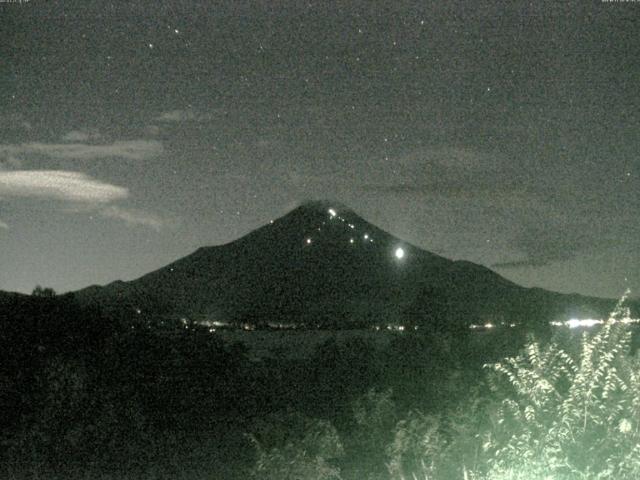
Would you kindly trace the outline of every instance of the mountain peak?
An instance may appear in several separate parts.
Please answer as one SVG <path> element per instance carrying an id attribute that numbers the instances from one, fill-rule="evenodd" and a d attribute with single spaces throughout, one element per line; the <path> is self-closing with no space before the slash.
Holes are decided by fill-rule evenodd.
<path id="1" fill-rule="evenodd" d="M 318 199 L 314 200 L 310 200 L 303 202 L 289 213 L 300 212 L 311 213 L 315 214 L 320 213 L 323 215 L 328 215 L 336 216 L 340 212 L 353 214 L 353 210 L 348 207 L 344 204 L 338 201 L 325 199 Z"/>
<path id="2" fill-rule="evenodd" d="M 305 245 L 315 244 L 316 239 L 326 242 L 343 244 L 355 246 L 362 243 L 373 244 L 375 239 L 383 245 L 389 242 L 396 243 L 404 243 L 370 223 L 344 204 L 338 201 L 321 199 L 304 202 L 283 216 L 271 222 L 275 228 L 272 232 L 277 232 L 278 242 L 283 243 L 285 237 L 297 244 L 303 241 Z"/>

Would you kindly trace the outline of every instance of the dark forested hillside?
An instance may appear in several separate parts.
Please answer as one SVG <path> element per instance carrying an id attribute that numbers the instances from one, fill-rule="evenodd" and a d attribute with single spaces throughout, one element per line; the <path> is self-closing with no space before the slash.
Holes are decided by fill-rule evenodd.
<path id="1" fill-rule="evenodd" d="M 146 315 L 111 317 L 98 309 L 79 306 L 72 294 L 52 297 L 14 296 L 0 308 L 0 407 L 3 411 L 0 442 L 0 475 L 4 478 L 166 478 L 197 478 L 204 473 L 219 478 L 245 478 L 258 453 L 251 437 L 269 446 L 288 433 L 290 419 L 297 415 L 313 424 L 316 420 L 335 424 L 341 433 L 351 431 L 352 402 L 371 388 L 396 388 L 404 405 L 417 397 L 434 406 L 443 401 L 447 392 L 436 386 L 446 379 L 453 355 L 479 365 L 469 354 L 460 353 L 468 343 L 461 337 L 452 353 L 444 337 L 434 344 L 431 337 L 394 335 L 388 348 L 381 349 L 361 338 L 340 341 L 329 339 L 303 358 L 293 359 L 277 352 L 257 360 L 240 345 L 227 343 L 198 324 L 161 322 Z M 277 432 L 277 417 L 286 422 Z"/>

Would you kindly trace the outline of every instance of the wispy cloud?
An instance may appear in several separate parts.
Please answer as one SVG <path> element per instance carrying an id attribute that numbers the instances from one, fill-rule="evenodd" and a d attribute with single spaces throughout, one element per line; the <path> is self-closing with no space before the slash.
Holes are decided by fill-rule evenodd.
<path id="1" fill-rule="evenodd" d="M 35 142 L 29 143 L 5 145 L 0 145 L 0 158 L 4 158 L 34 155 L 42 155 L 50 158 L 72 160 L 90 160 L 115 157 L 132 160 L 142 160 L 155 157 L 163 153 L 163 145 L 157 140 L 131 140 L 129 141 L 118 141 L 108 144 L 64 143 L 60 144 Z M 75 132 L 71 137 L 81 137 L 83 132 Z"/>
<path id="2" fill-rule="evenodd" d="M 370 181 L 361 187 L 366 191 L 382 194 L 409 194 L 428 195 L 433 194 L 457 196 L 484 195 L 488 193 L 517 191 L 522 189 L 522 179 L 507 158 L 482 151 L 458 146 L 440 146 L 419 148 L 400 157 L 383 163 L 379 160 L 380 166 L 376 171 L 385 172 L 384 175 L 378 175 L 377 181 Z M 366 177 L 376 179 L 375 173 Z M 385 173 L 391 171 L 393 175 Z"/>
<path id="3" fill-rule="evenodd" d="M 143 160 L 153 158 L 163 153 L 163 146 L 158 140 L 131 140 L 106 143 L 103 135 L 94 130 L 71 130 L 61 137 L 61 142 L 55 143 L 36 142 L 0 145 L 0 197 L 36 198 L 63 202 L 63 211 L 72 214 L 79 214 L 93 212 L 106 218 L 122 221 L 129 225 L 141 225 L 158 231 L 164 224 L 159 216 L 135 209 L 130 209 L 115 203 L 129 198 L 130 193 L 127 188 L 102 181 L 79 171 L 40 169 L 36 170 L 27 170 L 22 166 L 29 161 L 44 158 L 58 160 L 77 160 L 84 161 L 111 158 L 117 158 L 131 160 Z M 0 230 L 9 228 L 6 223 L 0 221 Z"/>
<path id="4" fill-rule="evenodd" d="M 127 225 L 139 225 L 148 227 L 158 231 L 164 226 L 163 220 L 159 217 L 150 213 L 135 209 L 126 209 L 115 205 L 111 205 L 101 210 L 99 213 L 105 217 L 124 221 Z"/>
<path id="5" fill-rule="evenodd" d="M 180 123 L 185 122 L 205 122 L 213 120 L 213 115 L 209 113 L 199 112 L 192 109 L 176 109 L 170 111 L 164 112 L 155 118 L 155 121 Z"/>
<path id="6" fill-rule="evenodd" d="M 381 194 L 401 195 L 406 194 L 414 194 L 426 196 L 433 194 L 454 197 L 477 197 L 481 195 L 502 195 L 512 193 L 518 193 L 518 187 L 507 182 L 502 184 L 490 185 L 479 183 L 475 184 L 467 182 L 463 179 L 458 180 L 436 179 L 431 181 L 426 181 L 422 183 L 416 183 L 409 181 L 405 181 L 393 184 L 366 184 L 362 186 L 363 191 Z"/>
<path id="7" fill-rule="evenodd" d="M 103 217 L 122 221 L 131 226 L 141 225 L 158 231 L 165 226 L 165 222 L 160 216 L 141 210 L 124 207 L 115 203 L 126 199 L 131 195 L 127 188 L 100 181 L 80 172 L 52 170 L 18 170 L 16 171 L 0 171 L 0 197 L 37 198 L 66 202 L 64 209 L 67 213 L 80 214 L 91 212 L 96 212 Z M 8 225 L 0 220 L 0 228 L 9 229 Z"/>
<path id="8" fill-rule="evenodd" d="M 143 128 L 143 132 L 147 135 L 152 136 L 156 136 L 160 134 L 161 132 L 161 128 L 156 125 L 151 124 Z"/>
<path id="9" fill-rule="evenodd" d="M 360 187 L 364 193 L 415 202 L 424 201 L 428 203 L 431 212 L 440 211 L 453 220 L 463 218 L 478 234 L 474 241 L 484 242 L 486 238 L 495 238 L 505 249 L 495 252 L 493 267 L 497 269 L 537 268 L 573 260 L 578 257 L 600 251 L 619 240 L 612 237 L 611 232 L 621 230 L 614 227 L 619 211 L 607 210 L 598 226 L 586 223 L 585 218 L 593 218 L 595 208 L 602 208 L 602 200 L 592 209 L 584 204 L 591 196 L 580 194 L 585 188 L 565 182 L 561 190 L 552 182 L 540 182 L 535 174 L 535 160 L 529 166 L 500 153 L 453 146 L 419 148 L 398 158 L 384 162 L 371 163 L 372 174 L 358 176 L 367 180 Z"/>
<path id="10" fill-rule="evenodd" d="M 79 202 L 104 203 L 126 198 L 130 195 L 126 188 L 99 181 L 81 172 L 52 170 L 15 170 L 13 171 L 0 171 L 0 196 L 27 197 L 37 197 Z"/>
<path id="11" fill-rule="evenodd" d="M 21 168 L 22 164 L 22 161 L 14 156 L 13 155 L 9 155 L 4 157 L 0 157 L 0 170 Z"/>
<path id="12" fill-rule="evenodd" d="M 97 141 L 103 138 L 103 137 L 100 133 L 95 131 L 77 130 L 73 130 L 63 135 L 62 140 L 66 142 L 78 142 Z"/>
<path id="13" fill-rule="evenodd" d="M 512 242 L 512 247 L 521 253 L 521 257 L 514 260 L 495 263 L 491 267 L 498 268 L 541 267 L 557 262 L 570 260 L 583 253 L 599 249 L 608 243 L 606 238 L 589 228 L 582 228 L 578 225 L 567 225 L 563 229 L 538 227 L 526 228 L 518 234 Z"/>

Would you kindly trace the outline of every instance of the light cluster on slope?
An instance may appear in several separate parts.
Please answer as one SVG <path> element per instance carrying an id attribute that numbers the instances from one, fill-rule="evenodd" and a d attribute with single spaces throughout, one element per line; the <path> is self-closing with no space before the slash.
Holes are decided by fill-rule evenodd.
<path id="1" fill-rule="evenodd" d="M 350 229 L 355 230 L 357 229 L 356 225 L 352 223 L 348 223 L 346 219 L 338 214 L 337 210 L 333 208 L 329 208 L 327 211 L 329 215 L 329 220 L 333 220 L 336 219 L 342 222 L 347 224 Z M 397 247 L 394 251 L 395 258 L 399 260 L 404 258 L 406 255 L 405 249 L 401 247 Z M 374 243 L 374 240 L 369 233 L 365 232 L 362 236 L 363 242 Z M 313 237 L 309 236 L 305 238 L 304 242 L 307 246 L 313 244 Z M 355 237 L 349 237 L 349 244 L 351 245 L 355 244 Z M 319 227 L 316 230 L 321 233 L 322 229 L 323 228 Z M 327 223 L 322 222 L 323 227 Z"/>

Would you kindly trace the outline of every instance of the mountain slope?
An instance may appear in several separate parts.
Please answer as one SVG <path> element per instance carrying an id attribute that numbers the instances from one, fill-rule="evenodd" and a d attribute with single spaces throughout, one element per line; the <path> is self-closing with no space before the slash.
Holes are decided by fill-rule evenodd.
<path id="1" fill-rule="evenodd" d="M 101 304 L 103 308 L 221 321 L 288 322 L 342 326 L 357 323 L 399 322 L 421 324 L 443 321 L 459 324 L 496 320 L 536 322 L 568 313 L 572 307 L 585 306 L 595 312 L 605 315 L 614 303 L 608 300 L 566 295 L 520 287 L 486 268 L 469 262 L 454 262 L 411 245 L 370 224 L 346 207 L 333 202 L 308 202 L 280 218 L 229 244 L 203 248 L 169 265 L 130 282 L 115 282 L 104 287 L 90 287 L 75 293 L 82 303 Z"/>

